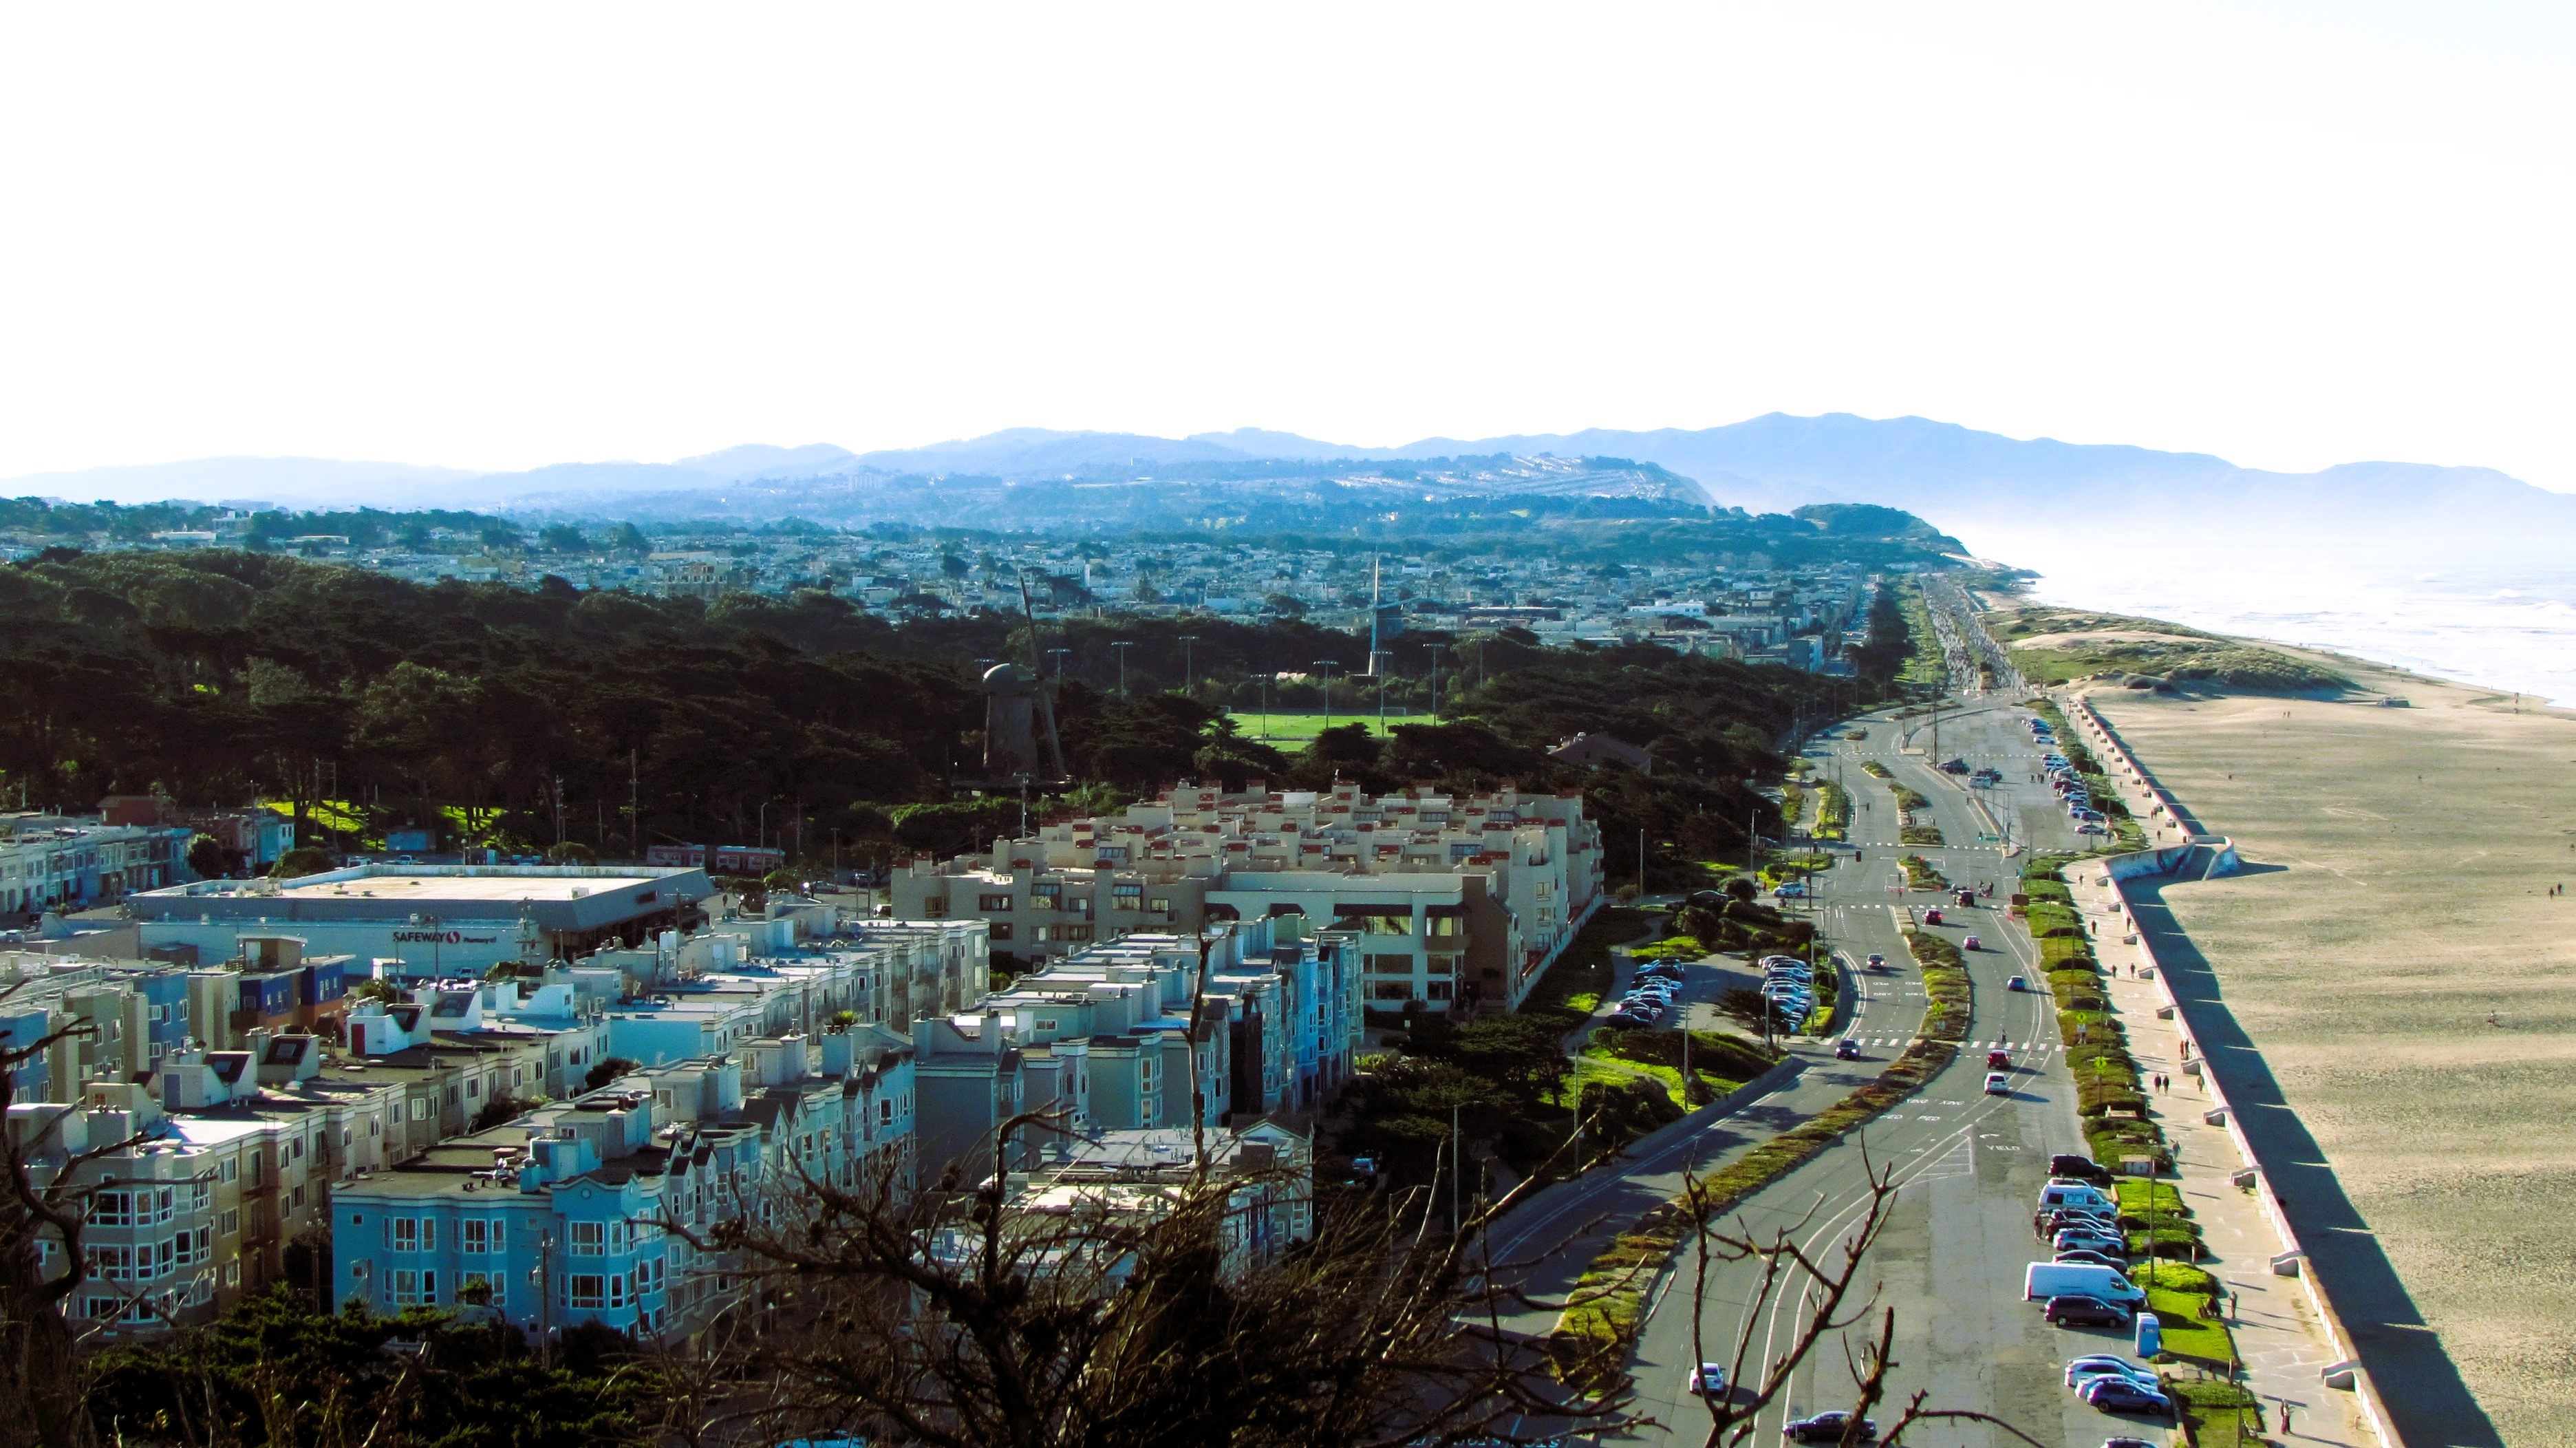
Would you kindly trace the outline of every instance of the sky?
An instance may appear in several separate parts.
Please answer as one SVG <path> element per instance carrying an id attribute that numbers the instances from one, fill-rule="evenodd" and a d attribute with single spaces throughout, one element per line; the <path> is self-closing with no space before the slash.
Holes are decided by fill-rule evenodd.
<path id="1" fill-rule="evenodd" d="M 2184 449 L 2289 471 L 2366 458 L 2485 465 L 2576 491 L 2570 162 L 2576 150 L 2576 6 L 2491 4 L 1850 4 L 873 6 L 11 7 L 0 39 L 0 475 L 227 454 L 331 456 L 503 470 L 565 460 L 664 460 L 751 441 L 896 448 L 1023 425 L 1177 434 L 1254 425 L 1360 444 L 1599 427 L 1708 427 L 1775 410 L 1928 416 L 2009 434 Z"/>

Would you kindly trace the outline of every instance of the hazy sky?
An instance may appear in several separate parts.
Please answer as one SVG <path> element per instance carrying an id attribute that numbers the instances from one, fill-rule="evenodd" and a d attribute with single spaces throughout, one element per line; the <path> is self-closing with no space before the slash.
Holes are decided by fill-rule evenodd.
<path id="1" fill-rule="evenodd" d="M 1710 426 L 1769 411 L 1919 414 L 2009 433 L 2212 451 L 2249 465 L 2302 469 L 2357 458 L 2484 464 L 2576 489 L 2570 167 L 2576 141 L 2576 9 L 2563 5 L 2055 4 L 1512 6 L 642 6 L 12 7 L 0 37 L 0 474 L 227 453 L 288 453 L 506 468 L 567 459 L 665 459 L 747 441 L 898 447 L 1020 424 L 1180 433 L 1255 424 L 1357 443 L 1601 426 Z"/>

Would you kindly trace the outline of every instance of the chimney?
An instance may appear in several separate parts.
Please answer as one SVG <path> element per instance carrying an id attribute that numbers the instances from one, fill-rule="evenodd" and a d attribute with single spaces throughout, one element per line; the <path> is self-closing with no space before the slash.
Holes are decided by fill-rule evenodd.
<path id="1" fill-rule="evenodd" d="M 822 1040 L 822 1074 L 828 1078 L 845 1079 L 853 1072 L 855 1064 L 855 1033 L 848 1031 L 835 1031 L 825 1034 Z"/>

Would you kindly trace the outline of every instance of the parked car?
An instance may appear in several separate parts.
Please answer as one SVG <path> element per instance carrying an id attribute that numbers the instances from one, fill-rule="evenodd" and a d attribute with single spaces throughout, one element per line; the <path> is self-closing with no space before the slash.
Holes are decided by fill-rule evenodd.
<path id="1" fill-rule="evenodd" d="M 1835 1054 L 1839 1060 L 1860 1060 L 1862 1053 L 1858 1042 L 1850 1038 L 1843 1038 L 1836 1043 Z"/>
<path id="2" fill-rule="evenodd" d="M 2085 1296 L 2061 1296 L 2052 1298 L 2046 1304 L 2045 1317 L 2049 1322 L 2061 1325 L 2127 1328 L 2133 1315 L 2125 1305 Z"/>
<path id="3" fill-rule="evenodd" d="M 1944 772 L 1955 775 L 1969 774 L 1971 767 L 1962 759 L 1954 758 L 1940 764 L 1939 768 Z"/>
<path id="4" fill-rule="evenodd" d="M 2153 1387 L 2158 1382 L 2154 1369 L 2132 1362 L 2115 1354 L 2087 1354 L 2070 1360 L 2065 1367 L 2065 1385 L 2071 1388 L 2079 1386 L 2079 1379 L 2114 1372 Z"/>
<path id="5" fill-rule="evenodd" d="M 1623 1009 L 1612 1011 L 1602 1022 L 1604 1029 L 1637 1029 L 1651 1026 L 1654 1022 L 1644 1014 Z"/>
<path id="6" fill-rule="evenodd" d="M 2029 987 L 2024 977 L 2017 975 L 2008 978 L 2007 985 L 2007 990 L 2013 992 L 2020 992 L 2027 991 Z"/>
<path id="7" fill-rule="evenodd" d="M 2124 1378 L 2106 1376 L 2093 1379 L 2078 1390 L 2078 1397 L 2100 1411 L 2140 1413 L 2163 1416 L 2172 1411 L 2172 1401 L 2162 1392 Z"/>
<path id="8" fill-rule="evenodd" d="M 2126 1241 L 2090 1227 L 2067 1227 L 2056 1232 L 2051 1240 L 2052 1251 L 2090 1250 L 2106 1254 L 2125 1253 Z"/>
<path id="9" fill-rule="evenodd" d="M 2125 1271 L 2127 1263 L 2124 1258 L 2089 1250 L 2078 1250 L 2055 1254 L 2053 1263 L 2105 1267 Z"/>
<path id="10" fill-rule="evenodd" d="M 1775 893 L 1777 898 L 1786 899 L 1807 897 L 1808 889 L 1804 882 L 1795 880 L 1781 882 Z"/>
<path id="11" fill-rule="evenodd" d="M 2075 833 L 2086 836 L 2103 835 L 2108 833 L 2104 824 L 2096 822 L 2083 822 L 2077 826 Z"/>
<path id="12" fill-rule="evenodd" d="M 2014 1087 L 2010 1076 L 2003 1072 L 1991 1072 L 1986 1076 L 1984 1088 L 1985 1094 L 1996 1095 L 2008 1095 L 2013 1093 Z"/>
<path id="13" fill-rule="evenodd" d="M 1702 1363 L 1688 1374 L 1685 1392 L 1697 1396 L 1707 1396 L 1725 1392 L 1726 1380 L 1724 1365 L 1716 1363 Z"/>
<path id="14" fill-rule="evenodd" d="M 1783 1438 L 1798 1442 L 1839 1442 L 1845 1437 L 1852 1415 L 1842 1411 L 1830 1411 L 1790 1421 L 1783 1428 Z M 1858 1425 L 1857 1438 L 1862 1441 L 1874 1441 L 1876 1436 L 1874 1420 L 1862 1419 Z"/>
<path id="15" fill-rule="evenodd" d="M 2087 1156 L 2076 1154 L 2057 1154 L 2050 1158 L 2049 1173 L 2052 1178 L 2070 1178 L 2106 1184 L 2113 1179 L 2110 1170 Z"/>

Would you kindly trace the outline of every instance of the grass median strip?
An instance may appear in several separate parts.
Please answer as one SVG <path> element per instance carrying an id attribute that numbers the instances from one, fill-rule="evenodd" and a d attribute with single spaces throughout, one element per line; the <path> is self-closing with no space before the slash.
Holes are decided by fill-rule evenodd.
<path id="1" fill-rule="evenodd" d="M 1929 998 L 1924 1022 L 1912 1044 L 1876 1078 L 1813 1117 L 1732 1162 L 1694 1179 L 1705 1216 L 1722 1215 L 1902 1100 L 1950 1062 L 1965 1032 L 1971 991 L 1963 959 L 1954 945 L 1922 931 L 1907 931 L 1907 943 L 1921 969 Z M 1632 1348 L 1652 1282 L 1695 1227 L 1690 1209 L 1677 1199 L 1652 1208 L 1596 1255 L 1574 1286 L 1554 1332 L 1566 1361 L 1582 1360 L 1583 1349 L 1605 1345 Z"/>

